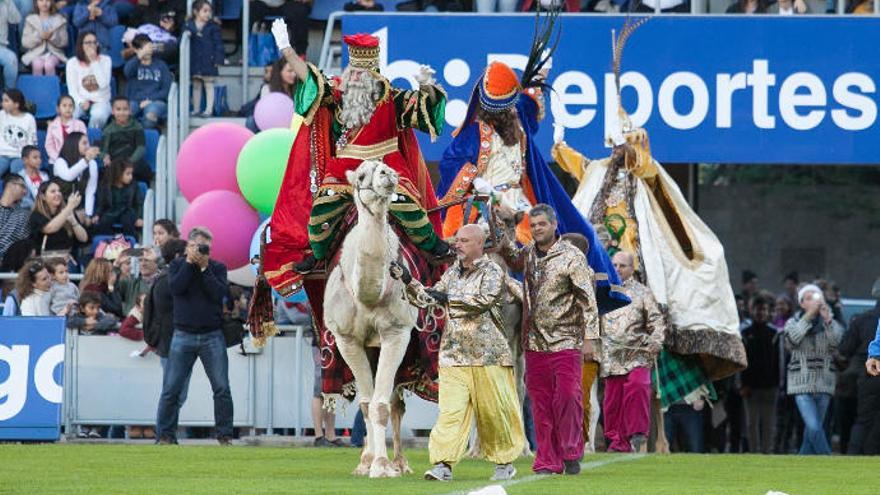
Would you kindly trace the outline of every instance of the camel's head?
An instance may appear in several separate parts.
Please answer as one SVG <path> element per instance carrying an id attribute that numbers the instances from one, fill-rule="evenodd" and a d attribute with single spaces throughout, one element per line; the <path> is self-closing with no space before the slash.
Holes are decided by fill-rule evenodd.
<path id="1" fill-rule="evenodd" d="M 356 200 L 368 205 L 389 202 L 398 185 L 399 177 L 395 171 L 380 161 L 366 160 L 355 171 L 346 171 L 346 177 L 354 189 Z"/>
<path id="2" fill-rule="evenodd" d="M 505 205 L 499 205 L 495 207 L 494 213 L 496 228 L 500 229 L 501 233 L 509 239 L 514 240 L 516 239 L 516 227 L 522 220 L 524 216 L 524 212 L 515 210 Z"/>

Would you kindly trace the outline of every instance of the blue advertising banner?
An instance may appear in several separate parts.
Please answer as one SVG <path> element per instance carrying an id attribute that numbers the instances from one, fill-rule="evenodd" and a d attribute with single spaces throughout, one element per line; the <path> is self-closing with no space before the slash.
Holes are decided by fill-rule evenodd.
<path id="1" fill-rule="evenodd" d="M 0 440 L 57 440 L 60 435 L 63 372 L 65 328 L 65 319 L 58 317 L 0 317 Z"/>
<path id="2" fill-rule="evenodd" d="M 653 17 L 630 37 L 623 55 L 621 84 L 624 105 L 634 125 L 647 129 L 656 159 L 666 163 L 843 164 L 880 164 L 880 127 L 877 120 L 877 79 L 880 75 L 880 57 L 875 49 L 880 18 L 865 16 L 840 18 L 801 16 L 670 16 Z M 421 63 L 435 68 L 438 82 L 448 91 L 447 128 L 436 143 L 421 139 L 427 160 L 438 160 L 450 139 L 450 132 L 463 120 L 470 91 L 489 61 L 499 59 L 520 70 L 524 65 L 534 29 L 534 15 L 386 15 L 360 14 L 343 16 L 344 33 L 369 32 L 382 39 L 383 72 L 397 87 L 417 87 L 414 77 Z M 565 15 L 560 18 L 562 37 L 548 79 L 555 91 L 537 141 L 548 156 L 554 121 L 567 127 L 566 141 L 592 158 L 609 154 L 603 142 L 617 105 L 612 75 L 612 29 L 619 33 L 626 19 L 622 16 Z"/>

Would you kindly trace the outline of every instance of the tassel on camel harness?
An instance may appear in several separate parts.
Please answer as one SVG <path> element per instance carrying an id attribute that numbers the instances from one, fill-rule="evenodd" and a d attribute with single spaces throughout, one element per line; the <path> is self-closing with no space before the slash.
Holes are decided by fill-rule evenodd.
<path id="1" fill-rule="evenodd" d="M 248 323 L 254 344 L 258 347 L 263 347 L 268 338 L 277 334 L 278 329 L 274 321 L 274 312 L 271 289 L 264 274 L 262 260 L 264 256 L 266 241 L 266 230 L 270 227 L 267 225 L 260 234 L 260 252 L 258 273 L 248 313 Z"/>

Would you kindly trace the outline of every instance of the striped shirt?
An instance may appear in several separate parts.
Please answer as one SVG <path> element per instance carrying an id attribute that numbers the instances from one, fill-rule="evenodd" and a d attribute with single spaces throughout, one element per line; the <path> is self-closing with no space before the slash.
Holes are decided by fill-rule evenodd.
<path id="1" fill-rule="evenodd" d="M 30 234 L 29 222 L 30 210 L 16 206 L 12 207 L 8 207 L 0 205 L 0 258 L 1 260 L 10 246 L 17 242 L 28 238 Z"/>

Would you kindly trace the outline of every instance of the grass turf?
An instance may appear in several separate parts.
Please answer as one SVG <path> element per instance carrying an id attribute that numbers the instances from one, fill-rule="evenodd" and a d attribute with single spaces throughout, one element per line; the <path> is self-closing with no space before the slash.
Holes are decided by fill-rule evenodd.
<path id="1" fill-rule="evenodd" d="M 466 460 L 454 468 L 455 480 L 450 483 L 426 482 L 420 476 L 429 467 L 426 450 L 410 450 L 406 452 L 415 473 L 399 479 L 370 480 L 349 475 L 359 458 L 356 449 L 185 446 L 50 444 L 45 445 L 0 445 L 0 493 L 183 493 L 292 493 L 341 495 L 348 494 L 444 494 L 469 490 L 489 485 L 493 467 L 485 461 Z M 865 457 L 809 457 L 741 455 L 651 455 L 635 458 L 598 454 L 588 456 L 584 461 L 587 467 L 580 476 L 535 477 L 530 473 L 530 459 L 521 459 L 515 464 L 518 470 L 517 481 L 505 487 L 510 494 L 594 493 L 599 494 L 748 494 L 763 495 L 770 489 L 794 495 L 877 493 L 872 478 L 879 461 Z"/>

